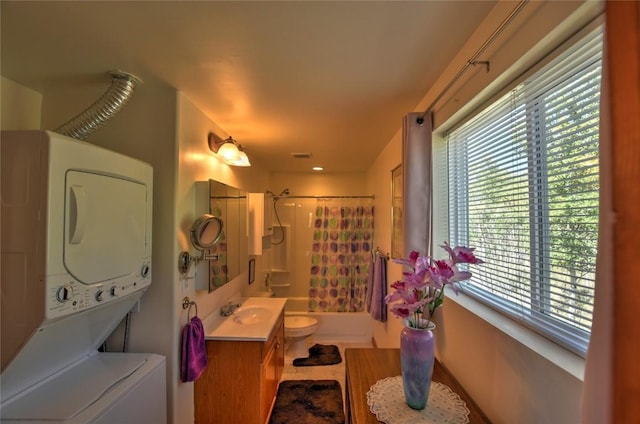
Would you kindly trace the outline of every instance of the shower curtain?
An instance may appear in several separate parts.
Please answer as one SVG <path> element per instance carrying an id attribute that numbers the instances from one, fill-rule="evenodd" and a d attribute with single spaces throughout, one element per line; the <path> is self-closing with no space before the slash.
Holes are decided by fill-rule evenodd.
<path id="1" fill-rule="evenodd" d="M 372 251 L 374 220 L 374 208 L 372 199 L 319 199 L 315 210 L 313 238 L 311 253 L 311 272 L 309 294 L 309 310 L 328 312 L 365 312 L 368 271 L 372 263 Z"/>

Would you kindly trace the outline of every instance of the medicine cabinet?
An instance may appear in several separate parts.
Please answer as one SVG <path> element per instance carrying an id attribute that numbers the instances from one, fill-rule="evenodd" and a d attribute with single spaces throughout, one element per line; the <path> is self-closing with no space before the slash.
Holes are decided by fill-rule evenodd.
<path id="1" fill-rule="evenodd" d="M 196 289 L 212 292 L 248 270 L 247 194 L 245 191 L 214 180 L 200 181 L 195 183 L 196 197 L 196 215 L 207 213 L 219 218 L 223 223 L 223 231 L 219 241 L 204 253 L 209 256 L 217 259 L 213 260 L 203 261 L 197 264 L 196 273 Z"/>

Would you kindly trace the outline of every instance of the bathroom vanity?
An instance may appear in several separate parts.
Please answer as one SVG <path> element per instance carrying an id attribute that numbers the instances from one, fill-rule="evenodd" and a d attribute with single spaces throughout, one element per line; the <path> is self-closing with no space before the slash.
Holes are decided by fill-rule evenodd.
<path id="1" fill-rule="evenodd" d="M 242 300 L 239 307 L 229 316 L 222 318 L 216 310 L 215 316 L 207 317 L 203 322 L 205 328 L 208 365 L 201 377 L 195 381 L 194 391 L 196 424 L 231 423 L 266 423 L 273 404 L 284 365 L 284 307 L 285 299 L 267 298 L 248 298 Z"/>

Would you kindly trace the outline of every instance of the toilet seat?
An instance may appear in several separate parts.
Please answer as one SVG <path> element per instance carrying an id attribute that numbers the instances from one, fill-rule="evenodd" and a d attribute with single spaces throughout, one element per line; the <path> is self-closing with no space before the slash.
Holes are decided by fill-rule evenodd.
<path id="1" fill-rule="evenodd" d="M 285 316 L 284 322 L 285 332 L 285 337 L 299 337 L 309 335 L 313 333 L 316 330 L 318 323 L 317 319 L 306 316 Z"/>

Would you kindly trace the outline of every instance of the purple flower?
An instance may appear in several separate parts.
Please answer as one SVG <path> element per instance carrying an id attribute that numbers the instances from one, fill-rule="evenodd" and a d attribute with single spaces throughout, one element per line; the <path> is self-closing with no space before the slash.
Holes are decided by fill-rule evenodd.
<path id="1" fill-rule="evenodd" d="M 427 328 L 435 310 L 443 304 L 444 298 L 444 288 L 448 285 L 458 295 L 458 282 L 470 279 L 472 275 L 470 271 L 462 271 L 457 268 L 457 264 L 480 264 L 484 262 L 475 256 L 472 248 L 461 246 L 451 248 L 446 241 L 444 247 L 451 259 L 437 260 L 427 256 L 420 256 L 418 251 L 412 251 L 408 258 L 395 259 L 394 262 L 405 266 L 410 269 L 403 272 L 403 278 L 391 284 L 392 292 L 385 297 L 385 302 L 389 304 L 393 303 L 391 310 L 396 316 L 406 319 L 412 327 Z"/>
<path id="2" fill-rule="evenodd" d="M 450 255 L 454 263 L 459 263 L 480 264 L 485 262 L 475 257 L 473 251 L 476 249 L 462 246 L 457 246 L 452 249 L 449 244 L 445 241 L 445 245 L 440 247 L 445 249 Z"/>

